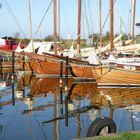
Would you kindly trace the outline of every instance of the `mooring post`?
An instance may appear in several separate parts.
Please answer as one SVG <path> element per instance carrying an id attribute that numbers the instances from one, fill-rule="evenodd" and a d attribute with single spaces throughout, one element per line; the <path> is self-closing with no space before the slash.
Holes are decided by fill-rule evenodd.
<path id="1" fill-rule="evenodd" d="M 12 76 L 14 76 L 14 75 L 15 69 L 14 71 L 15 67 L 14 68 L 15 60 L 15 52 L 13 50 L 12 55 Z"/>
<path id="2" fill-rule="evenodd" d="M 67 55 L 66 57 L 66 61 L 65 68 L 65 91 L 67 94 L 68 88 L 68 69 L 69 65 L 68 67 L 69 63 L 69 59 Z"/>
<path id="3" fill-rule="evenodd" d="M 60 113 L 63 114 L 63 101 L 62 88 L 63 74 L 63 61 L 64 60 L 60 59 Z M 63 54 L 60 55 L 63 56 Z"/>
<path id="4" fill-rule="evenodd" d="M 23 90 L 22 88 L 23 93 L 23 97 L 25 97 L 25 84 L 24 75 L 22 81 L 23 79 L 22 83 L 23 81 Z"/>
<path id="5" fill-rule="evenodd" d="M 0 73 L 2 73 L 2 56 L 0 54 Z"/>
<path id="6" fill-rule="evenodd" d="M 22 59 L 22 68 L 23 72 L 25 69 L 24 64 L 25 66 L 24 62 L 25 64 L 25 58 L 23 54 Z"/>
<path id="7" fill-rule="evenodd" d="M 68 70 L 69 64 L 69 60 L 68 56 L 66 56 L 65 69 L 65 115 L 66 113 L 65 120 L 65 125 L 68 126 L 68 102 L 67 98 L 68 92 Z"/>
<path id="8" fill-rule="evenodd" d="M 15 67 L 14 68 L 15 60 L 15 52 L 13 50 L 12 55 L 12 73 L 11 77 L 12 85 L 12 95 L 13 107 L 15 104 L 15 99 L 14 86 L 14 77 L 15 69 L 14 71 Z"/>
<path id="9" fill-rule="evenodd" d="M 62 91 L 63 93 L 62 87 L 62 83 L 60 83 L 60 113 L 63 114 L 63 96 Z"/>
<path id="10" fill-rule="evenodd" d="M 63 72 L 63 60 L 61 58 L 60 63 L 60 84 L 62 84 Z"/>
<path id="11" fill-rule="evenodd" d="M 14 79 L 12 79 L 12 95 L 13 107 L 15 104 L 15 98 L 14 85 Z"/>

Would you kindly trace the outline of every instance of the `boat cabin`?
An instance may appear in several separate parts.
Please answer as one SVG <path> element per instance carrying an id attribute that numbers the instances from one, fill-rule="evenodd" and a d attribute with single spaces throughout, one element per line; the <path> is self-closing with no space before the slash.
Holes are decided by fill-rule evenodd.
<path id="1" fill-rule="evenodd" d="M 39 54 L 47 53 L 54 54 L 54 42 L 41 42 L 39 46 L 40 47 L 38 47 L 36 52 Z M 64 50 L 63 49 L 59 42 L 57 42 L 57 52 L 60 53 Z"/>

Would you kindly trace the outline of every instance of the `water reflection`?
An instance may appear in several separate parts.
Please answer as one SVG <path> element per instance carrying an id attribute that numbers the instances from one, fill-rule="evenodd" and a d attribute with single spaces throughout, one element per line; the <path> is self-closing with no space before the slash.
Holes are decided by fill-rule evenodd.
<path id="1" fill-rule="evenodd" d="M 101 116 L 107 116 L 113 119 L 117 126 L 117 131 L 119 132 L 131 130 L 140 130 L 140 124 L 138 123 L 140 120 L 139 116 L 140 90 L 139 88 L 121 87 L 97 87 L 96 83 L 92 82 L 77 82 L 70 78 L 67 86 L 68 90 L 65 89 L 65 80 L 64 78 L 61 85 L 59 78 L 37 78 L 33 75 L 26 75 L 21 77 L 17 80 L 11 81 L 10 88 L 5 89 L 2 93 L 0 90 L 0 139 L 30 139 L 28 140 L 35 139 L 61 139 L 59 140 L 77 138 L 81 137 L 85 137 L 88 129 L 92 121 Z M 5 81 L 4 77 L 1 82 Z"/>

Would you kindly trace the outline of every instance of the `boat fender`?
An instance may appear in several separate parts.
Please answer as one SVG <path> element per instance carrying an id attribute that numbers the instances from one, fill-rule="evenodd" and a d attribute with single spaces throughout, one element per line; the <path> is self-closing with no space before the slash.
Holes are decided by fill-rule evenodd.
<path id="1" fill-rule="evenodd" d="M 96 136 L 100 135 L 100 131 L 101 132 L 103 128 L 108 127 L 108 134 L 112 133 L 116 133 L 116 126 L 115 122 L 111 119 L 107 117 L 100 117 L 102 118 L 98 118 L 93 121 L 88 129 L 87 136 L 88 137 Z"/>

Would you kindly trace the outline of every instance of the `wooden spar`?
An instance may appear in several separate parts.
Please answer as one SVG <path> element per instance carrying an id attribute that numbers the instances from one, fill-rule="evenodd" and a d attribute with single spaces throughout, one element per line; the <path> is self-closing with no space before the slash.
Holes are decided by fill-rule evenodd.
<path id="1" fill-rule="evenodd" d="M 133 11 L 132 24 L 132 38 L 134 42 L 134 30 L 135 22 L 135 18 L 136 6 L 136 0 L 133 0 Z"/>
<path id="2" fill-rule="evenodd" d="M 33 40 L 32 33 L 32 24 L 31 13 L 31 9 L 30 0 L 28 0 L 28 5 L 29 17 L 29 26 L 30 32 L 30 36 L 31 42 Z M 34 53 L 34 51 L 33 42 L 32 43 L 32 47 Z"/>
<path id="3" fill-rule="evenodd" d="M 80 54 L 80 41 L 81 27 L 81 0 L 78 0 L 78 26 L 77 39 L 77 54 Z"/>
<path id="4" fill-rule="evenodd" d="M 114 0 L 110 0 L 110 47 L 113 48 L 114 48 L 114 42 L 113 44 L 114 36 Z"/>
<path id="5" fill-rule="evenodd" d="M 104 46 L 102 44 L 102 0 L 99 0 L 99 16 L 100 30 L 100 47 Z"/>
<path id="6" fill-rule="evenodd" d="M 132 34 L 132 26 L 131 28 L 132 24 L 132 19 L 131 21 L 132 17 L 132 0 L 131 0 L 131 4 L 129 5 L 131 5 L 129 10 L 129 14 L 128 27 L 128 36 L 129 34 L 128 38 L 129 40 Z"/>
<path id="7" fill-rule="evenodd" d="M 53 0 L 53 7 L 54 21 L 54 53 L 57 54 L 57 43 L 56 45 L 57 37 L 57 23 L 56 25 L 57 21 L 57 13 L 56 15 L 57 7 L 57 0 Z"/>
<path id="8" fill-rule="evenodd" d="M 60 0 L 58 0 L 58 19 L 57 24 L 58 22 L 58 32 L 57 30 L 58 36 L 58 40 L 60 43 Z"/>
<path id="9" fill-rule="evenodd" d="M 120 17 L 120 34 L 122 34 L 122 17 Z"/>
<path id="10" fill-rule="evenodd" d="M 30 29 L 30 38 L 32 41 L 32 24 L 31 15 L 31 11 L 30 0 L 28 0 L 28 4 L 29 12 L 29 19 L 30 23 L 29 21 L 30 25 L 29 23 Z"/>

